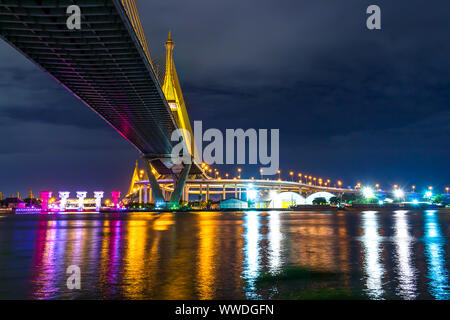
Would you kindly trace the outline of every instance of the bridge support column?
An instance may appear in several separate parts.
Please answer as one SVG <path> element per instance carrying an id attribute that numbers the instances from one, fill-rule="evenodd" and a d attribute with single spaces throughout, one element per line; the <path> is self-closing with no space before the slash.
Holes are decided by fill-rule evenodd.
<path id="1" fill-rule="evenodd" d="M 140 184 L 139 189 L 139 203 L 142 203 L 142 187 Z"/>
<path id="2" fill-rule="evenodd" d="M 235 198 L 237 199 L 238 198 L 237 189 L 237 184 L 235 184 Z"/>
<path id="3" fill-rule="evenodd" d="M 224 183 L 223 188 L 223 200 L 226 200 L 226 188 Z"/>
<path id="4" fill-rule="evenodd" d="M 155 200 L 155 204 L 157 207 L 163 205 L 165 202 L 162 191 L 152 171 L 149 160 L 144 160 L 145 166 L 145 170 L 147 171 L 147 175 L 149 179 L 149 182 L 151 187 L 153 199 Z"/>
<path id="5" fill-rule="evenodd" d="M 191 163 L 188 164 L 186 164 L 176 182 L 176 184 L 174 180 L 174 190 L 170 198 L 170 206 L 178 206 L 180 201 L 182 192 L 184 188 L 186 180 L 188 176 L 191 167 Z"/>
<path id="6" fill-rule="evenodd" d="M 144 184 L 144 203 L 148 203 L 148 185 L 146 184 Z"/>
<path id="7" fill-rule="evenodd" d="M 185 189 L 185 199 L 184 197 L 185 202 L 189 202 L 189 191 L 190 187 L 188 186 L 186 186 Z"/>
<path id="8" fill-rule="evenodd" d="M 206 201 L 209 201 L 209 184 L 207 184 L 206 189 Z"/>
<path id="9" fill-rule="evenodd" d="M 199 185 L 199 189 L 200 203 L 203 199 L 202 200 L 203 197 L 202 193 L 203 185 L 202 184 Z"/>

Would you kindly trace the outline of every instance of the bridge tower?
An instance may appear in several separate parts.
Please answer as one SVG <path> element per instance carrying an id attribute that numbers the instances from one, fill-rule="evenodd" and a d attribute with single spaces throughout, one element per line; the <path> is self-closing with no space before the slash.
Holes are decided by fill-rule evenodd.
<path id="1" fill-rule="evenodd" d="M 169 31 L 168 38 L 165 43 L 166 53 L 164 82 L 162 86 L 162 90 L 179 129 L 182 129 L 181 133 L 186 144 L 186 147 L 193 159 L 194 157 L 195 147 L 193 133 L 179 81 L 174 62 L 173 55 L 175 44 L 172 39 L 171 31 Z M 151 163 L 151 158 L 148 162 L 150 165 L 146 165 L 147 176 L 151 186 L 153 196 L 157 205 L 161 206 L 163 202 L 170 206 L 178 206 L 182 194 L 184 189 L 185 182 L 189 174 L 191 164 L 184 164 L 184 167 L 174 168 L 172 176 L 174 181 L 174 192 L 167 203 L 157 183 Z"/>
<path id="2" fill-rule="evenodd" d="M 177 123 L 178 128 L 186 130 L 186 133 L 190 133 L 190 137 L 187 137 L 183 134 L 184 141 L 189 141 L 191 142 L 187 147 L 191 155 L 193 155 L 194 138 L 190 141 L 193 134 L 189 118 L 186 107 L 174 62 L 173 55 L 175 44 L 172 39 L 171 31 L 169 31 L 168 38 L 165 44 L 166 51 L 165 68 L 165 73 L 164 82 L 162 88 L 163 92 Z"/>

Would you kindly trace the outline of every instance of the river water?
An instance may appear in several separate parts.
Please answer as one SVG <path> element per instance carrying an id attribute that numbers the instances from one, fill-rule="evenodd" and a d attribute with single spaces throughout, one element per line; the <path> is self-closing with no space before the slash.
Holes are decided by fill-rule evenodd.
<path id="1" fill-rule="evenodd" d="M 449 257 L 450 213 L 431 211 L 295 212 L 234 212 L 98 214 L 18 215 L 0 215 L 0 299 L 246 299 L 299 298 L 306 287 L 347 292 L 364 299 L 449 299 Z M 263 289 L 258 286 L 257 278 L 263 274 L 277 275 L 286 268 L 295 268 L 312 271 L 329 271 L 342 276 L 336 281 L 306 280 L 312 283 L 299 285 L 297 281 L 284 281 L 290 296 L 280 295 L 279 288 Z M 67 268 L 72 265 L 79 266 L 81 273 L 81 290 L 70 290 L 67 286 Z"/>

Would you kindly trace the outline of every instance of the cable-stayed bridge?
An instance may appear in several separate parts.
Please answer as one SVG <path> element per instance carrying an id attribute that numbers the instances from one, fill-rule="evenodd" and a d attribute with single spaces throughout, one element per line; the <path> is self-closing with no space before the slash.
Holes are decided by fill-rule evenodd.
<path id="1" fill-rule="evenodd" d="M 145 160 L 146 182 L 151 188 L 154 201 L 177 206 L 185 190 L 185 183 L 189 176 L 191 182 L 196 179 L 210 180 L 200 164 L 175 165 L 171 158 L 171 152 L 175 143 L 170 140 L 173 131 L 179 128 L 193 136 L 190 122 L 173 59 L 174 44 L 170 34 L 166 44 L 165 72 L 163 77 L 155 72 L 150 53 L 134 0 L 0 0 L 0 35 L 3 39 L 46 72 L 106 121 L 120 134 L 139 150 Z M 68 7 L 77 5 L 80 11 L 80 28 L 71 29 L 68 25 L 70 14 Z M 164 196 L 159 182 L 171 179 L 170 196 Z M 195 152 L 193 143 L 187 147 L 192 157 Z M 311 188 L 305 184 L 304 188 Z"/>
<path id="2" fill-rule="evenodd" d="M 170 38 L 166 44 L 168 52 L 165 84 L 160 84 L 154 71 L 146 39 L 141 24 L 134 0 L 81 0 L 77 1 L 61 0 L 57 1 L 43 0 L 0 0 L 0 33 L 2 38 L 45 71 L 111 125 L 120 134 L 140 151 L 149 164 L 148 171 L 156 199 L 162 199 L 151 168 L 160 175 L 171 175 L 177 182 L 181 190 L 188 174 L 205 175 L 198 164 L 177 166 L 172 163 L 170 155 L 174 144 L 170 139 L 172 132 L 179 127 L 191 131 L 189 118 L 184 103 L 172 59 L 173 43 Z M 67 8 L 72 5 L 77 5 L 81 12 L 81 29 L 69 29 L 67 23 L 68 17 Z M 178 203 L 179 195 L 174 193 L 171 200 Z"/>

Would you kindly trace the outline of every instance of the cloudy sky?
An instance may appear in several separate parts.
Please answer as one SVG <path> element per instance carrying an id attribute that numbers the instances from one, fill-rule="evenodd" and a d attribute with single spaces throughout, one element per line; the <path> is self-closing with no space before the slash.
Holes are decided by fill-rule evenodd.
<path id="1" fill-rule="evenodd" d="M 424 186 L 433 185 L 442 187 L 450 184 L 450 43 L 448 36 L 450 29 L 450 2 L 446 0 L 422 1 L 417 0 L 375 1 L 382 9 L 382 30 L 371 31 L 366 28 L 366 8 L 375 2 L 359 0 L 250 0 L 242 1 L 174 0 L 154 1 L 136 0 L 153 59 L 160 59 L 163 55 L 163 45 L 171 28 L 175 44 L 175 59 L 191 120 L 203 120 L 204 128 L 280 128 L 280 168 L 286 173 L 291 170 L 332 179 L 342 179 L 347 186 L 357 182 Z M 126 190 L 138 152 L 95 114 L 43 72 L 3 42 L 0 42 L 0 190 L 7 194 L 32 188 L 36 191 L 44 189 Z M 244 167 L 244 176 L 256 176 L 260 166 Z M 218 168 L 233 173 L 234 168 Z"/>

